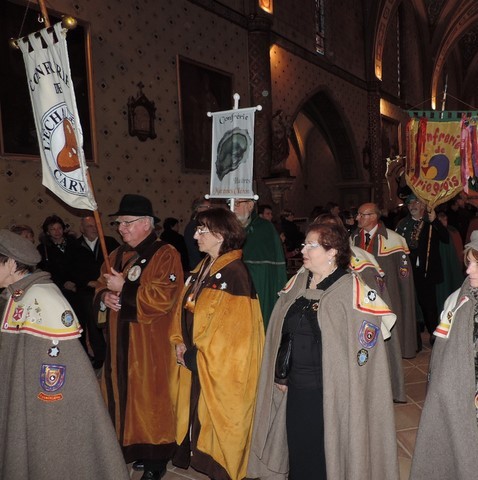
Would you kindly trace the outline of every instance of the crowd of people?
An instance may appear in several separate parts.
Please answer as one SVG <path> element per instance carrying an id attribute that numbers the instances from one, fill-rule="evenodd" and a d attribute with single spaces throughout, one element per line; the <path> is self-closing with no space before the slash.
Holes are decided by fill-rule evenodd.
<path id="1" fill-rule="evenodd" d="M 80 218 L 80 236 L 72 235 L 62 219 L 55 214 L 44 219 L 38 247 L 33 229 L 24 224 L 0 231 L 0 279 L 2 320 L 0 334 L 0 382 L 0 441 L 4 447 L 0 462 L 0 478 L 46 480 L 54 476 L 84 480 L 94 478 L 129 479 L 126 463 L 143 472 L 141 480 L 158 480 L 165 475 L 168 461 L 181 468 L 191 467 L 215 480 L 391 479 L 399 480 L 393 402 L 406 402 L 401 358 L 413 358 L 422 347 L 422 332 L 426 329 L 432 350 L 429 389 L 420 425 L 411 479 L 473 479 L 478 467 L 476 456 L 465 453 L 478 447 L 478 232 L 473 233 L 475 213 L 462 194 L 436 211 L 409 192 L 401 214 L 384 216 L 376 204 L 369 202 L 347 212 L 334 202 L 315 208 L 305 229 L 298 225 L 291 210 L 284 209 L 275 223 L 272 207 L 247 198 L 236 199 L 229 206 L 204 199 L 194 200 L 190 220 L 181 236 L 178 219 L 169 217 L 160 225 L 149 198 L 127 193 L 111 216 L 121 241 L 106 236 L 101 247 L 95 218 L 89 213 Z M 291 258 L 300 258 L 303 264 L 292 276 L 286 267 Z M 68 454 L 74 444 L 75 456 Z"/>

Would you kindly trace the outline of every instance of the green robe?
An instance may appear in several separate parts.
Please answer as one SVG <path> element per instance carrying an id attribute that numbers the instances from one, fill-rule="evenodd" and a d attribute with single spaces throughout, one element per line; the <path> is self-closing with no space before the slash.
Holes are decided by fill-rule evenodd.
<path id="1" fill-rule="evenodd" d="M 243 261 L 247 266 L 252 277 L 254 285 L 258 295 L 262 313 L 265 329 L 267 327 L 271 313 L 278 298 L 278 293 L 287 282 L 286 263 L 281 242 L 278 234 L 272 223 L 259 217 L 254 212 L 249 223 L 246 227 L 247 238 L 243 250 Z"/>

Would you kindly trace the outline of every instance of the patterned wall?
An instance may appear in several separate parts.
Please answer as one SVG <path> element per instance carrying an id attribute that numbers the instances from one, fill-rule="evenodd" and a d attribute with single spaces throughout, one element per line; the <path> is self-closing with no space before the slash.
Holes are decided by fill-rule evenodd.
<path id="1" fill-rule="evenodd" d="M 118 0 L 114 2 L 51 0 L 48 6 L 91 23 L 94 88 L 98 153 L 98 165 L 89 167 L 100 212 L 107 214 L 116 211 L 121 196 L 125 193 L 140 193 L 151 198 L 158 217 L 175 216 L 187 222 L 192 198 L 209 192 L 209 174 L 183 173 L 181 166 L 176 56 L 180 55 L 233 74 L 234 90 L 241 94 L 241 104 L 248 105 L 247 31 L 186 1 L 176 0 Z M 74 212 L 69 211 L 42 187 L 39 162 L 0 159 L 0 188 L 1 192 L 0 227 L 8 226 L 14 223 L 28 223 L 37 230 L 46 216 L 56 213 L 76 229 L 78 222 Z M 145 86 L 142 92 L 156 104 L 157 120 L 155 126 L 157 138 L 143 142 L 127 134 L 127 97 L 137 95 L 140 80 Z M 104 221 L 106 233 L 111 233 L 109 223 Z"/>

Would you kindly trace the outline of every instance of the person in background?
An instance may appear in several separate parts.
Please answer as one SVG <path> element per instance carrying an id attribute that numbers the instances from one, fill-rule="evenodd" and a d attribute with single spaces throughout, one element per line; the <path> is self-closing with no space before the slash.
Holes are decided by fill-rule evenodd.
<path id="1" fill-rule="evenodd" d="M 281 232 L 285 238 L 284 244 L 285 244 L 286 255 L 292 253 L 292 255 L 296 255 L 300 252 L 301 244 L 304 239 L 304 234 L 300 230 L 300 229 L 294 221 L 294 213 L 290 210 L 286 209 L 281 212 L 280 219 L 281 222 L 280 227 Z"/>
<path id="2" fill-rule="evenodd" d="M 99 389 L 98 382 L 90 363 L 78 340 L 81 332 L 80 325 L 71 307 L 52 280 L 49 273 L 34 268 L 42 257 L 30 241 L 7 230 L 0 230 L 0 288 L 4 289 L 0 297 L 1 321 L 0 336 L 0 442 L 2 450 L 0 464 L 0 478 L 7 480 L 25 479 L 50 480 L 54 478 L 84 480 L 99 478 L 107 480 L 129 480 L 129 474 L 118 444 L 113 427 Z"/>
<path id="3" fill-rule="evenodd" d="M 396 232 L 403 236 L 407 242 L 410 252 L 410 261 L 412 268 L 417 300 L 423 314 L 425 325 L 430 336 L 431 345 L 434 340 L 433 332 L 438 324 L 438 315 L 436 291 L 436 285 L 443 281 L 443 271 L 438 242 L 449 243 L 449 232 L 436 217 L 435 209 L 427 208 L 425 203 L 417 198 L 415 194 L 410 194 L 407 198 L 406 203 L 410 214 L 397 224 Z M 417 348 L 421 349 L 421 335 L 418 336 L 419 344 Z"/>
<path id="4" fill-rule="evenodd" d="M 410 258 L 410 251 L 404 238 L 392 230 L 386 228 L 380 220 L 380 210 L 375 203 L 364 203 L 359 207 L 357 217 L 358 229 L 352 239 L 352 243 L 373 255 L 385 273 L 384 279 L 391 301 L 390 307 L 397 317 L 395 329 L 400 340 L 401 352 L 404 358 L 415 358 L 418 349 L 417 336 L 418 327 L 415 312 L 415 296 L 414 281 Z"/>
<path id="5" fill-rule="evenodd" d="M 344 226 L 349 234 L 350 236 L 357 229 L 357 225 L 355 217 L 353 213 L 349 210 L 345 210 L 340 213 L 339 217 L 340 217 L 342 221 Z"/>
<path id="6" fill-rule="evenodd" d="M 188 263 L 190 269 L 194 269 L 203 257 L 198 248 L 196 240 L 194 239 L 195 229 L 197 225 L 196 216 L 201 212 L 211 208 L 211 203 L 209 200 L 202 198 L 196 198 L 192 204 L 192 213 L 191 218 L 184 230 L 184 240 L 185 240 L 188 253 Z"/>
<path id="7" fill-rule="evenodd" d="M 76 289 L 76 285 L 70 280 L 70 276 L 72 268 L 72 253 L 75 249 L 76 243 L 76 238 L 72 235 L 68 234 L 66 230 L 66 225 L 60 217 L 56 215 L 51 215 L 45 219 L 42 226 L 43 234 L 41 241 L 37 248 L 42 257 L 38 267 L 50 273 L 53 281 L 60 289 L 69 301 L 73 300 Z"/>
<path id="8" fill-rule="evenodd" d="M 282 290 L 270 320 L 261 370 L 253 431 L 253 437 L 247 477 L 298 480 L 319 478 L 342 479 L 356 476 L 369 480 L 398 480 L 399 476 L 392 394 L 386 354 L 381 329 L 385 317 L 390 317 L 392 325 L 394 316 L 375 291 L 367 287 L 353 274 L 348 272 L 351 256 L 348 236 L 342 225 L 311 224 L 308 229 L 302 253 L 304 265 Z M 278 351 L 291 342 L 291 360 L 289 369 L 277 368 Z"/>
<path id="9" fill-rule="evenodd" d="M 177 308 L 171 338 L 180 366 L 180 384 L 177 407 L 177 442 L 180 448 L 172 463 L 183 468 L 192 467 L 216 480 L 241 480 L 245 477 L 250 441 L 257 384 L 264 340 L 264 331 L 259 302 L 248 270 L 242 260 L 242 246 L 245 240 L 244 229 L 232 212 L 221 208 L 214 208 L 198 214 L 195 235 L 199 248 L 206 256 L 187 281 Z"/>
<path id="10" fill-rule="evenodd" d="M 72 268 L 70 274 L 71 281 L 76 285 L 76 294 L 72 304 L 82 326 L 84 330 L 83 336 L 87 337 L 93 354 L 92 363 L 94 369 L 100 369 L 104 362 L 106 351 L 106 343 L 104 337 L 103 330 L 97 326 L 95 313 L 93 309 L 94 294 L 101 267 L 104 261 L 103 252 L 101 248 L 96 222 L 93 216 L 86 215 L 80 219 L 80 228 L 81 236 L 77 239 L 72 261 Z M 108 254 L 120 246 L 118 241 L 109 236 L 104 236 L 105 244 Z"/>
<path id="11" fill-rule="evenodd" d="M 13 225 L 10 229 L 10 231 L 19 235 L 25 238 L 26 238 L 34 244 L 35 242 L 35 236 L 33 230 L 30 226 L 26 225 Z"/>
<path id="12" fill-rule="evenodd" d="M 122 197 L 118 211 L 110 216 L 115 216 L 119 233 L 125 243 L 110 254 L 111 273 L 103 263 L 95 294 L 95 310 L 101 315 L 107 315 L 107 353 L 101 381 L 102 391 L 116 429 L 126 462 L 140 461 L 144 468 L 143 480 L 159 480 L 166 472 L 166 465 L 176 451 L 175 433 L 174 390 L 177 386 L 177 373 L 174 351 L 169 342 L 169 333 L 174 309 L 183 284 L 183 274 L 179 254 L 175 248 L 159 240 L 154 230 L 155 218 L 150 200 L 140 195 L 127 194 Z"/>
<path id="13" fill-rule="evenodd" d="M 439 244 L 440 257 L 442 262 L 443 274 L 443 281 L 437 284 L 436 288 L 437 304 L 437 308 L 441 313 L 445 301 L 451 293 L 461 286 L 464 280 L 463 269 L 463 245 L 461 236 L 457 229 L 452 226 L 448 225 L 447 214 L 444 210 L 437 213 L 437 218 L 448 231 L 451 240 L 448 244 L 441 242 Z"/>
<path id="14" fill-rule="evenodd" d="M 273 308 L 278 297 L 278 293 L 287 281 L 286 264 L 282 244 L 278 234 L 272 223 L 259 217 L 254 210 L 255 202 L 251 199 L 240 199 L 234 199 L 234 212 L 245 230 L 246 234 L 246 239 L 243 249 L 243 260 L 251 274 L 261 307 L 264 324 L 266 329 Z"/>
<path id="15" fill-rule="evenodd" d="M 331 202 L 327 202 L 324 208 L 324 213 L 331 213 L 332 215 L 339 216 L 340 214 L 340 207 L 337 203 L 330 201 Z"/>
<path id="16" fill-rule="evenodd" d="M 181 257 L 181 261 L 184 273 L 189 273 L 189 263 L 188 252 L 185 240 L 183 235 L 179 234 L 179 220 L 173 217 L 169 217 L 164 220 L 163 226 L 163 231 L 160 235 L 160 239 L 169 244 L 173 245 L 179 253 Z"/>
<path id="17" fill-rule="evenodd" d="M 464 253 L 467 277 L 460 288 L 447 299 L 440 317 L 440 323 L 434 333 L 435 341 L 430 362 L 427 393 L 420 421 L 411 467 L 410 480 L 432 479 L 437 480 L 462 479 L 473 479 L 477 477 L 478 467 L 478 456 L 474 454 L 478 449 L 478 389 L 477 385 L 478 371 L 477 355 L 478 347 L 478 231 L 471 235 L 470 243 L 466 244 Z"/>
<path id="18" fill-rule="evenodd" d="M 260 217 L 271 222 L 273 222 L 273 211 L 271 206 L 269 205 L 263 204 L 258 206 L 258 213 L 259 217 Z"/>

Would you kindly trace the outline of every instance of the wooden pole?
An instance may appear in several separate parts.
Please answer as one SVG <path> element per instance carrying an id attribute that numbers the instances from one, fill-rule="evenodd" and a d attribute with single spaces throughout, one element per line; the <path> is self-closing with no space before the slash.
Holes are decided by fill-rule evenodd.
<path id="1" fill-rule="evenodd" d="M 109 255 L 106 246 L 103 229 L 100 216 L 97 208 L 93 213 L 97 228 L 98 232 L 98 236 L 105 263 L 108 273 L 111 273 L 111 266 L 109 260 Z M 44 0 L 38 0 L 39 7 L 46 26 L 48 28 L 52 27 L 51 26 Z M 90 189 L 94 198 L 94 191 L 93 186 L 90 175 L 87 168 L 86 172 L 86 178 Z"/>

